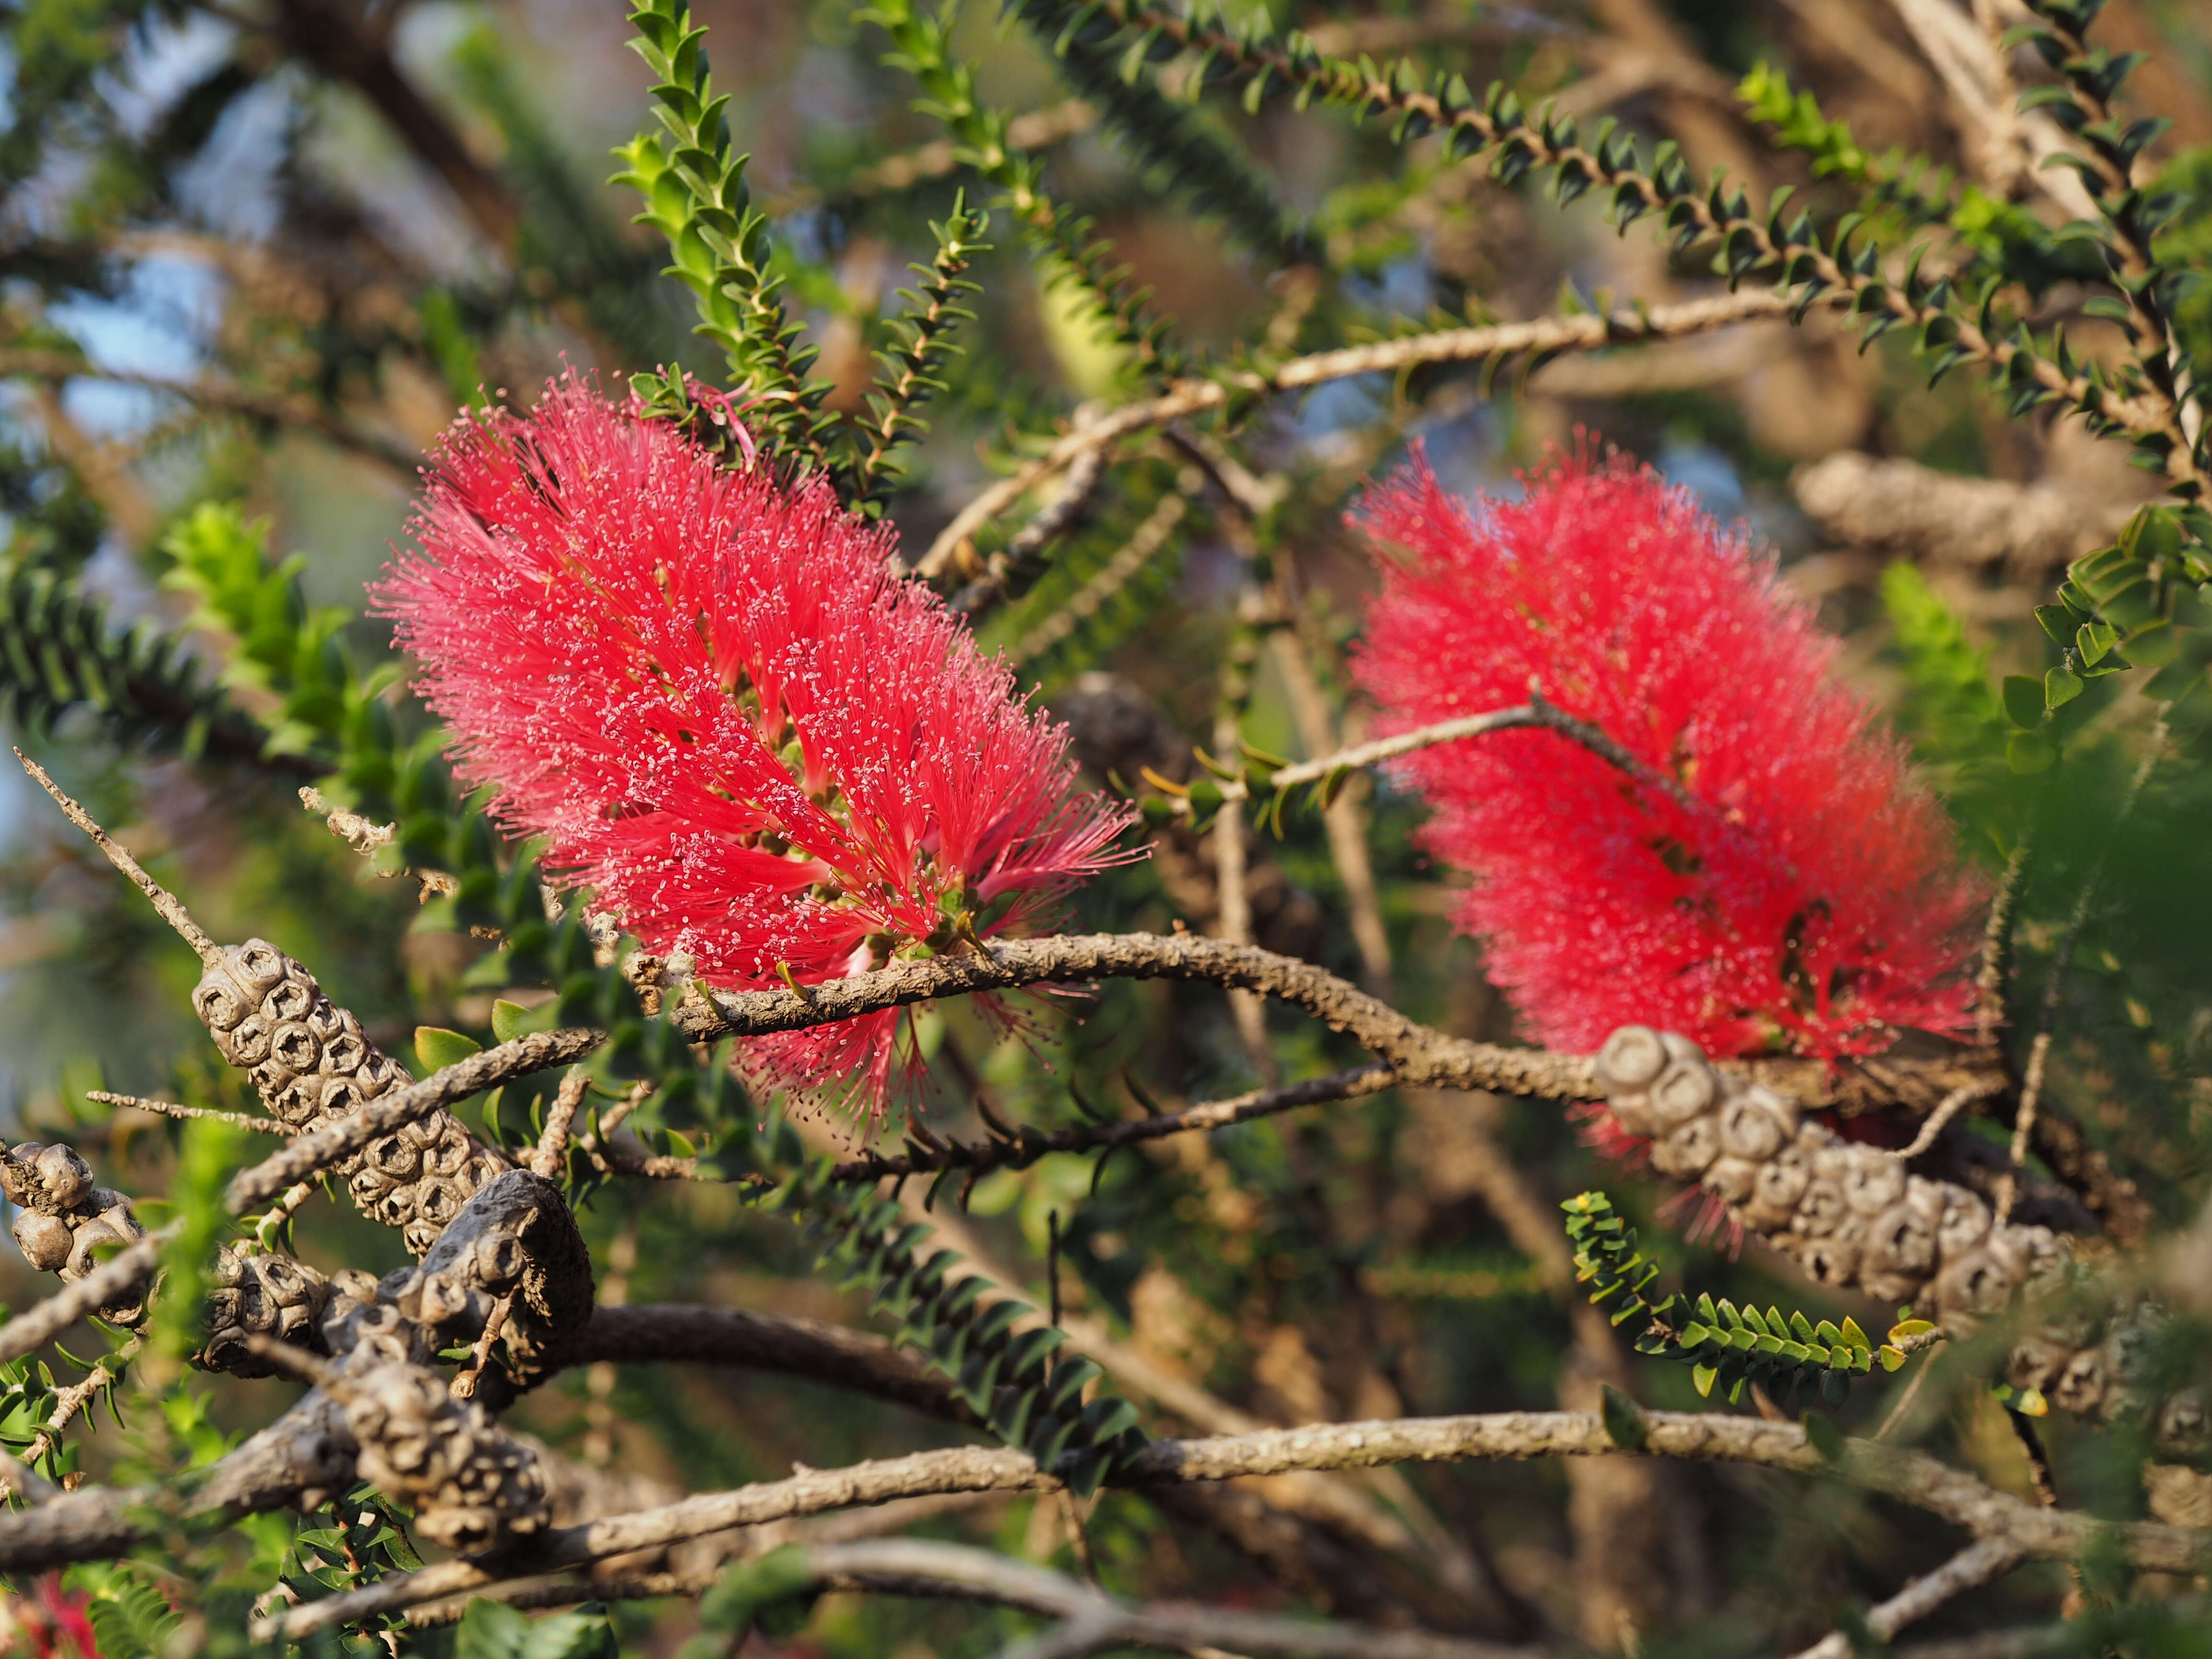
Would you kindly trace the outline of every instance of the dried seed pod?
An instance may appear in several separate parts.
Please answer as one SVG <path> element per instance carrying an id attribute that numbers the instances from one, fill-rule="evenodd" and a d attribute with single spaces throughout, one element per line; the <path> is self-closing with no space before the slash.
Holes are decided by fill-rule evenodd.
<path id="1" fill-rule="evenodd" d="M 1711 1116 L 1700 1116 L 1682 1123 L 1653 1146 L 1650 1156 L 1654 1169 L 1663 1174 L 1681 1178 L 1700 1176 L 1720 1153 L 1719 1127 Z"/>
<path id="2" fill-rule="evenodd" d="M 2212 1409 L 2209 1409 L 2204 1389 L 2191 1386 L 2177 1390 L 2164 1401 L 2154 1430 L 2154 1437 L 2161 1451 L 2172 1456 L 2199 1458 L 2212 1451 Z"/>
<path id="3" fill-rule="evenodd" d="M 193 1003 L 227 1060 L 246 1070 L 273 1115 L 302 1132 L 344 1115 L 405 1081 L 405 1073 L 368 1041 L 356 1018 L 324 996 L 312 973 L 264 941 L 250 940 L 206 968 Z M 374 1218 L 402 1230 L 410 1249 L 421 1255 L 472 1191 L 507 1164 L 504 1159 L 477 1146 L 457 1119 L 441 1109 L 339 1165 L 356 1206 Z"/>
<path id="4" fill-rule="evenodd" d="M 1816 1282 L 1832 1285 L 1848 1285 L 1856 1279 L 1867 1231 L 1864 1218 L 1845 1212 L 1826 1234 L 1803 1241 L 1798 1256 Z"/>
<path id="5" fill-rule="evenodd" d="M 211 1277 L 215 1287 L 209 1297 L 210 1339 L 197 1359 L 201 1365 L 244 1377 L 276 1375 L 276 1368 L 250 1352 L 246 1340 L 252 1335 L 269 1336 L 315 1352 L 327 1351 L 321 1324 L 331 1295 L 330 1283 L 317 1271 L 279 1253 L 249 1254 L 229 1243 L 220 1250 Z"/>
<path id="6" fill-rule="evenodd" d="M 2110 1375 L 2105 1354 L 2100 1348 L 2088 1348 L 2075 1353 L 2062 1368 L 2048 1392 L 2053 1403 L 2069 1412 L 2082 1415 L 2096 1410 L 2104 1401 Z"/>
<path id="7" fill-rule="evenodd" d="M 416 1530 L 433 1542 L 465 1555 L 483 1553 L 537 1533 L 550 1522 L 544 1478 L 535 1453 L 498 1429 L 479 1404 L 453 1399 L 441 1376 L 420 1365 L 386 1363 L 361 1372 L 349 1367 L 342 1395 L 348 1425 L 360 1445 L 359 1474 L 389 1496 L 414 1508 Z"/>
<path id="8" fill-rule="evenodd" d="M 1746 1218 L 1763 1233 L 1786 1232 L 1791 1228 L 1811 1181 L 1811 1163 L 1805 1154 L 1795 1145 L 1782 1148 L 1774 1157 L 1759 1166 Z"/>
<path id="9" fill-rule="evenodd" d="M 1840 1183 L 1847 1206 L 1853 1213 L 1869 1218 L 1881 1215 L 1905 1197 L 1907 1176 L 1901 1162 L 1871 1146 L 1854 1146 L 1845 1148 L 1844 1171 Z"/>
<path id="10" fill-rule="evenodd" d="M 27 1261 L 36 1271 L 58 1273 L 68 1261 L 74 1243 L 74 1232 L 67 1222 L 57 1216 L 29 1209 L 19 1212 L 13 1224 L 13 1234 Z"/>
<path id="11" fill-rule="evenodd" d="M 1595 1073 L 1601 1087 L 1612 1097 L 1643 1090 L 1658 1079 L 1671 1056 L 1661 1034 L 1646 1026 L 1625 1026 L 1611 1034 L 1595 1057 Z"/>

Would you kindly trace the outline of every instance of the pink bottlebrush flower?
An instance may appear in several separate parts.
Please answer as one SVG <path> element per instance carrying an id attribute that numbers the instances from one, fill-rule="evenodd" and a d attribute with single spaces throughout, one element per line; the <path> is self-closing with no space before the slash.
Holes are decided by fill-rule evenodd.
<path id="1" fill-rule="evenodd" d="M 1623 1023 L 1682 1031 L 1717 1054 L 1785 1049 L 1826 1058 L 1888 1048 L 1900 1026 L 1960 1034 L 1972 1010 L 1970 918 L 1985 894 L 1955 860 L 1948 822 L 1864 703 L 1833 677 L 1838 647 L 1778 585 L 1770 563 L 1645 469 L 1576 462 L 1528 479 L 1524 501 L 1484 500 L 1475 514 L 1440 489 L 1420 457 L 1366 500 L 1357 520 L 1376 544 L 1411 556 L 1384 568 L 1355 670 L 1392 732 L 1525 702 L 1532 688 L 1685 787 L 1689 807 L 1555 732 L 1516 729 L 1413 752 L 1396 769 L 1433 806 L 1425 846 L 1474 878 L 1458 920 L 1488 941 L 1489 967 L 1539 1041 L 1587 1052 Z"/>
<path id="2" fill-rule="evenodd" d="M 452 730 L 452 756 L 462 782 L 495 789 L 495 814 L 514 833 L 548 837 L 547 870 L 581 887 L 653 951 L 687 953 L 706 982 L 735 989 L 823 981 L 884 965 L 892 956 L 1041 926 L 1074 884 L 1121 858 L 1110 847 L 1132 815 L 1098 796 L 1077 793 L 1065 732 L 1024 707 L 1005 663 L 983 657 L 965 625 L 923 586 L 888 574 L 891 532 L 848 515 L 823 480 L 789 489 L 760 471 L 732 472 L 670 426 L 613 405 L 574 377 L 551 386 L 532 414 L 465 416 L 439 443 L 411 528 L 422 550 L 398 559 L 372 594 L 424 671 L 417 689 Z M 894 1011 L 819 1029 L 752 1039 L 747 1050 L 756 1082 L 865 1099 L 880 1111 L 891 1084 L 901 1017 Z"/>

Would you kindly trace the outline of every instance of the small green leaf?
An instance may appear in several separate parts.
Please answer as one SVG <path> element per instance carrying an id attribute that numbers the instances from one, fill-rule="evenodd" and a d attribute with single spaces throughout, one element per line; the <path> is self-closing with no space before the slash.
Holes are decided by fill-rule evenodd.
<path id="1" fill-rule="evenodd" d="M 1710 1397 L 1713 1386 L 1719 1375 L 1719 1368 L 1716 1365 L 1700 1364 L 1692 1368 L 1692 1382 L 1700 1397 Z"/>
<path id="2" fill-rule="evenodd" d="M 2075 631 L 2072 641 L 2083 664 L 2094 665 L 2118 645 L 2118 632 L 2107 621 L 2094 619 L 2082 624 Z M 2067 642 L 2063 636 L 2054 635 L 2063 644 Z M 2063 607 L 2046 607 L 2043 609 L 2063 610 Z M 2042 616 L 2042 610 L 2038 611 L 2039 618 Z"/>
<path id="3" fill-rule="evenodd" d="M 1902 1320 L 1893 1325 L 1887 1333 L 1887 1340 L 1893 1343 L 1900 1343 L 1935 1331 L 1937 1328 L 1933 1322 L 1915 1318 Z"/>
<path id="4" fill-rule="evenodd" d="M 1808 1442 L 1824 1461 L 1832 1466 L 1840 1466 L 1844 1455 L 1844 1436 L 1832 1419 L 1820 1413 L 1808 1411 L 1803 1415 L 1802 1423 Z"/>
<path id="5" fill-rule="evenodd" d="M 492 1010 L 491 1024 L 495 1036 L 501 1043 L 511 1042 L 524 1035 L 553 1030 L 557 1012 L 556 1002 L 549 1001 L 531 1009 L 507 1000 L 495 1000 Z"/>
<path id="6" fill-rule="evenodd" d="M 1892 1346 L 1885 1345 L 1878 1352 L 1878 1358 L 1885 1370 L 1894 1373 L 1905 1364 L 1908 1357 L 1903 1350 Z"/>
<path id="7" fill-rule="evenodd" d="M 2047 671 L 2045 679 L 2045 695 L 2047 706 L 2055 711 L 2080 696 L 2085 688 L 2081 678 L 2065 667 L 2060 666 Z"/>
<path id="8" fill-rule="evenodd" d="M 2014 773 L 2023 775 L 2035 775 L 2049 770 L 2057 760 L 2057 752 L 2054 744 L 2039 732 L 2015 732 L 2008 737 L 2007 744 L 2007 762 Z"/>
<path id="9" fill-rule="evenodd" d="M 2031 731 L 2039 726 L 2045 708 L 2045 686 L 2039 679 L 2021 675 L 2008 675 L 2003 678 L 2002 691 L 2003 707 L 2008 716 L 2016 726 Z"/>
<path id="10" fill-rule="evenodd" d="M 481 1051 L 482 1045 L 463 1033 L 442 1028 L 417 1026 L 415 1035 L 415 1051 L 419 1062 L 430 1073 L 435 1073 Z"/>
<path id="11" fill-rule="evenodd" d="M 1870 1348 L 1872 1345 L 1869 1338 L 1852 1317 L 1846 1316 L 1842 1323 L 1841 1336 L 1844 1342 L 1850 1346 L 1859 1348 Z"/>
<path id="12" fill-rule="evenodd" d="M 1631 1451 L 1642 1449 L 1648 1437 L 1648 1426 L 1640 1408 L 1627 1396 L 1609 1384 L 1601 1385 L 1601 1419 L 1607 1437 L 1618 1447 Z"/>

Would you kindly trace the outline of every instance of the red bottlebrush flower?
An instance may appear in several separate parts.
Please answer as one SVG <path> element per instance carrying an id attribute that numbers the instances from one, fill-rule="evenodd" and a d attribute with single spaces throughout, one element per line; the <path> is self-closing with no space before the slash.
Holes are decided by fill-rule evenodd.
<path id="1" fill-rule="evenodd" d="M 1131 814 L 1076 788 L 1065 732 L 1023 706 L 1005 664 L 983 657 L 965 625 L 923 586 L 889 574 L 891 535 L 845 514 L 825 481 L 790 489 L 760 472 L 732 472 L 670 426 L 610 404 L 574 378 L 552 386 L 532 414 L 465 416 L 437 446 L 411 529 L 422 551 L 399 558 L 372 593 L 424 670 L 417 689 L 451 729 L 457 775 L 495 791 L 494 813 L 513 832 L 548 837 L 547 871 L 583 887 L 652 951 L 688 955 L 708 983 L 749 989 L 850 976 L 926 943 L 936 950 L 1042 923 L 1073 884 L 1122 857 L 1110 849 Z M 900 1015 L 891 1011 L 837 1025 L 751 1040 L 750 1070 L 763 1085 L 817 1088 L 882 1107 L 891 1081 Z"/>
<path id="2" fill-rule="evenodd" d="M 37 1581 L 33 1595 L 0 1596 L 0 1655 L 21 1656 L 22 1659 L 101 1659 L 97 1636 L 88 1614 L 90 1599 L 84 1593 L 63 1589 L 58 1574 L 47 1573 Z"/>
<path id="3" fill-rule="evenodd" d="M 1969 918 L 1984 894 L 1956 860 L 1941 806 L 1909 776 L 1905 752 L 1833 674 L 1837 649 L 1741 536 L 1726 532 L 1647 470 L 1573 462 L 1528 479 L 1523 501 L 1484 500 L 1475 514 L 1442 490 L 1420 458 L 1369 497 L 1357 520 L 1375 543 L 1412 556 L 1385 568 L 1355 668 L 1392 732 L 1525 702 L 1532 688 L 1685 787 L 1686 806 L 1554 731 L 1513 730 L 1413 752 L 1396 769 L 1433 806 L 1425 846 L 1474 878 L 1458 920 L 1488 941 L 1490 969 L 1540 1041 L 1587 1052 L 1623 1023 L 1678 1030 L 1717 1054 L 1784 1048 L 1825 1058 L 1887 1048 L 1899 1026 L 1960 1033 L 1971 1012 Z"/>

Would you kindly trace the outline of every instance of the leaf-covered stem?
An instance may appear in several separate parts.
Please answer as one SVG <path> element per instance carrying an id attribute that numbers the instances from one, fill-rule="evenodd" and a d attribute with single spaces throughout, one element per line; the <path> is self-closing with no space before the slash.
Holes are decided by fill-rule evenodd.
<path id="1" fill-rule="evenodd" d="M 2170 394 L 2136 389 L 2094 362 L 2083 368 L 2059 332 L 2039 342 L 2022 323 L 1997 314 L 1993 286 L 1972 307 L 1954 292 L 1952 277 L 1920 276 L 1917 255 L 1893 276 L 1872 243 L 1853 240 L 1862 222 L 1854 215 L 1824 236 L 1805 210 L 1785 219 L 1786 191 L 1760 216 L 1740 185 L 1731 190 L 1718 175 L 1703 186 L 1673 143 L 1662 143 L 1647 158 L 1608 122 L 1584 145 L 1572 119 L 1547 111 L 1532 117 L 1501 82 L 1478 99 L 1457 76 L 1425 79 L 1404 60 L 1387 69 L 1328 57 L 1297 32 L 1278 37 L 1261 16 L 1240 27 L 1142 0 L 1099 0 L 1097 12 L 1138 36 L 1131 52 L 1152 58 L 1193 52 L 1198 78 L 1243 83 L 1255 104 L 1273 82 L 1292 92 L 1301 104 L 1313 98 L 1389 119 L 1398 143 L 1438 131 L 1455 156 L 1490 155 L 1493 174 L 1508 185 L 1536 170 L 1552 174 L 1553 195 L 1564 204 L 1594 189 L 1608 194 L 1610 216 L 1621 229 L 1646 215 L 1659 214 L 1679 251 L 1707 239 L 1719 243 L 1719 262 L 1731 285 L 1759 275 L 1775 280 L 1802 307 L 1829 293 L 1847 296 L 1870 337 L 1901 325 L 1917 331 L 1939 374 L 1964 362 L 1978 362 L 2010 392 L 2020 411 L 2054 399 L 2076 410 L 2097 429 L 2124 431 L 2160 459 L 2171 486 L 2183 494 L 2197 494 L 2203 477 Z"/>
<path id="2" fill-rule="evenodd" d="M 963 276 L 976 254 L 988 248 L 981 240 L 989 226 L 988 214 L 969 210 L 958 201 L 946 222 L 933 227 L 939 246 L 929 265 L 912 267 L 921 278 L 918 293 L 901 292 L 910 309 L 891 324 L 891 343 L 878 354 L 888 379 L 868 395 L 868 415 L 856 424 L 854 441 L 859 452 L 847 475 L 845 497 L 851 505 L 881 504 L 894 482 L 888 465 L 897 450 L 927 429 L 917 410 L 930 397 L 944 391 L 943 370 L 957 348 L 951 335 L 959 323 L 974 319 L 960 296 L 981 292 L 981 287 Z"/>

